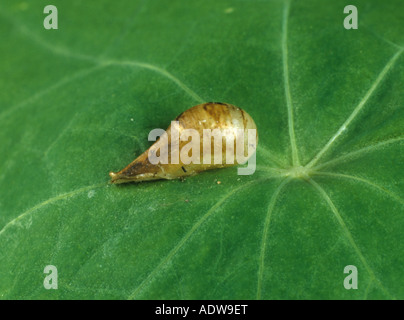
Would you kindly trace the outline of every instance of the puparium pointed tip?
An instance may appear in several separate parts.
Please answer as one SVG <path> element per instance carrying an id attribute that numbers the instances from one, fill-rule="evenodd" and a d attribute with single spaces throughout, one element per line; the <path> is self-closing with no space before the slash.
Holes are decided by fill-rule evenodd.
<path id="1" fill-rule="evenodd" d="M 111 177 L 111 181 L 112 183 L 116 182 L 119 178 L 120 175 L 119 174 L 114 172 L 110 172 L 109 175 Z"/>

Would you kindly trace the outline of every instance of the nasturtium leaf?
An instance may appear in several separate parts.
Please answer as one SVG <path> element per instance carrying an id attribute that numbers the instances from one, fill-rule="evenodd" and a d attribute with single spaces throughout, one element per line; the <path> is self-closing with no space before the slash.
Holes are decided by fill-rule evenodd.
<path id="1" fill-rule="evenodd" d="M 403 182 L 404 92 L 404 4 L 401 0 L 323 1 L 240 0 L 168 1 L 52 1 L 58 10 L 58 30 L 46 30 L 43 25 L 45 1 L 3 0 L 0 5 L 0 299 L 380 299 L 404 299 L 404 186 Z M 115 186 L 109 183 L 108 171 L 120 169 L 149 147 L 148 134 L 154 128 L 166 128 L 176 116 L 193 105 L 210 101 L 222 101 L 244 108 L 254 119 L 258 128 L 257 172 L 250 176 L 237 176 L 237 168 L 209 171 L 187 179 Z M 350 3 L 358 8 L 358 29 L 344 29 L 344 7 Z M 44 267 L 54 265 L 58 271 L 58 290 L 44 289 Z M 346 290 L 344 268 L 349 265 L 357 266 L 358 289 Z"/>

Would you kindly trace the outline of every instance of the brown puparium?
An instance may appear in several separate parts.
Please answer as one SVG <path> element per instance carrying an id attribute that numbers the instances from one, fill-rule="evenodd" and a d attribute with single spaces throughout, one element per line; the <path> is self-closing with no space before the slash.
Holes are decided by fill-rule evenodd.
<path id="1" fill-rule="evenodd" d="M 258 141 L 258 137 L 256 125 L 251 116 L 243 110 L 230 104 L 214 102 L 210 102 L 195 106 L 183 112 L 176 118 L 179 137 L 184 129 L 193 129 L 197 131 L 201 139 L 195 142 L 191 137 L 185 141 L 177 139 L 180 152 L 185 145 L 192 146 L 192 143 L 198 143 L 200 152 L 198 159 L 200 163 L 183 163 L 180 156 L 177 164 L 173 164 L 171 160 L 172 156 L 171 137 L 172 125 L 169 126 L 165 133 L 168 143 L 166 148 L 162 148 L 162 136 L 147 150 L 122 170 L 116 173 L 110 171 L 111 182 L 116 184 L 120 183 L 164 179 L 174 179 L 194 175 L 202 171 L 226 167 L 233 166 L 238 164 L 236 155 L 234 155 L 234 163 L 226 164 L 226 136 L 222 136 L 221 147 L 222 158 L 220 163 L 214 163 L 214 154 L 215 146 L 219 142 L 212 138 L 210 150 L 204 153 L 203 142 L 203 130 L 208 129 L 212 130 L 217 129 L 227 129 L 228 134 L 234 135 L 234 144 L 236 143 L 235 134 L 236 129 L 244 129 L 244 155 L 247 156 L 248 146 L 248 129 L 256 129 L 256 144 L 253 146 L 255 150 Z M 166 164 L 160 163 L 154 164 L 149 161 L 149 152 L 158 156 L 163 155 L 160 153 L 167 153 L 168 163 Z M 211 157 L 211 164 L 204 164 L 202 160 Z M 237 149 L 233 146 L 234 153 Z"/>

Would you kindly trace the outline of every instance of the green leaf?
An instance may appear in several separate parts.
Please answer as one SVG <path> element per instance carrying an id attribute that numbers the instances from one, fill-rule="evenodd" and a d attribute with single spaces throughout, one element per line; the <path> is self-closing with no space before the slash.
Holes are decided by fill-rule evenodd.
<path id="1" fill-rule="evenodd" d="M 359 12 L 359 29 L 346 31 L 343 26 L 345 1 L 246 1 L 214 0 L 194 1 L 176 0 L 130 1 L 86 3 L 79 1 L 52 1 L 58 9 L 59 30 L 45 30 L 43 25 L 45 1 L 8 1 L 0 3 L 0 31 L 2 42 L 0 57 L 0 296 L 4 299 L 109 299 L 404 299 L 404 211 L 403 156 L 404 6 L 402 1 L 353 1 Z M 242 107 L 256 120 L 260 136 L 256 173 L 250 176 L 237 176 L 237 168 L 206 172 L 182 181 L 163 181 L 115 186 L 109 184 L 108 171 L 121 169 L 149 146 L 148 133 L 155 128 L 167 128 L 171 120 L 191 106 L 207 101 L 223 101 Z M 344 289 L 344 267 L 352 264 L 358 268 L 358 290 Z M 46 290 L 43 285 L 46 265 L 55 265 L 58 271 L 58 290 Z"/>

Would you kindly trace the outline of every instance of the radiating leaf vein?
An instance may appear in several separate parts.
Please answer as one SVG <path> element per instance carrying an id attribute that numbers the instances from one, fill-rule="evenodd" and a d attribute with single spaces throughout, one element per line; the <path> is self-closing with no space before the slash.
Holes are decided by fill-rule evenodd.
<path id="1" fill-rule="evenodd" d="M 182 238 L 177 244 L 161 261 L 148 275 L 133 292 L 129 295 L 128 300 L 135 299 L 138 294 L 148 285 L 150 284 L 154 276 L 163 269 L 176 254 L 184 245 L 198 229 L 210 216 L 215 213 L 216 209 L 222 205 L 227 199 L 238 191 L 242 189 L 250 186 L 261 181 L 262 180 L 255 180 L 232 189 L 221 197 L 192 227 Z"/>
<path id="2" fill-rule="evenodd" d="M 375 274 L 362 253 L 348 228 L 347 227 L 342 217 L 332 201 L 328 195 L 322 187 L 312 179 L 308 180 L 312 186 L 316 189 L 321 196 L 329 206 L 334 215 L 336 219 L 340 225 L 347 239 L 353 248 L 362 263 L 371 277 L 379 286 L 385 294 L 391 297 L 390 293 L 387 290 L 380 281 L 376 278 Z"/>
<path id="3" fill-rule="evenodd" d="M 264 272 L 265 254 L 268 235 L 271 218 L 277 199 L 282 189 L 290 180 L 289 178 L 286 178 L 276 189 L 273 194 L 269 203 L 267 213 L 265 218 L 263 230 L 262 234 L 262 238 L 259 257 L 258 279 L 257 284 L 257 293 L 256 297 L 258 301 L 261 299 L 262 288 L 262 284 Z"/>
<path id="4" fill-rule="evenodd" d="M 11 227 L 15 225 L 20 221 L 38 210 L 50 204 L 52 204 L 58 201 L 70 198 L 95 188 L 99 188 L 108 185 L 105 183 L 97 184 L 76 189 L 70 192 L 61 194 L 50 198 L 36 205 L 20 214 L 15 218 L 8 222 L 0 231 L 0 237 L 4 233 Z"/>
<path id="5" fill-rule="evenodd" d="M 390 197 L 398 202 L 402 205 L 404 205 L 404 200 L 394 193 L 387 189 L 373 182 L 363 178 L 351 175 L 343 174 L 339 173 L 325 172 L 320 171 L 315 173 L 315 175 L 320 175 L 333 177 L 340 178 L 349 179 L 358 182 L 364 183 L 369 185 L 386 194 Z"/>
<path id="6" fill-rule="evenodd" d="M 369 99 L 378 87 L 389 71 L 403 52 L 404 47 L 396 52 L 393 56 L 387 63 L 383 69 L 377 77 L 370 88 L 365 95 L 361 100 L 347 119 L 330 139 L 326 144 L 314 157 L 306 166 L 308 168 L 312 168 L 326 152 L 330 149 L 333 144 L 339 137 L 348 127 L 351 123 L 356 117 L 363 108 Z"/>
<path id="7" fill-rule="evenodd" d="M 286 101 L 288 113 L 288 127 L 291 146 L 292 152 L 292 161 L 294 166 L 299 166 L 300 164 L 298 153 L 296 140 L 294 126 L 294 120 L 292 99 L 291 95 L 289 79 L 288 54 L 287 38 L 288 34 L 288 19 L 290 7 L 290 1 L 286 0 L 283 12 L 282 29 L 282 51 L 283 71 L 284 85 Z"/>

